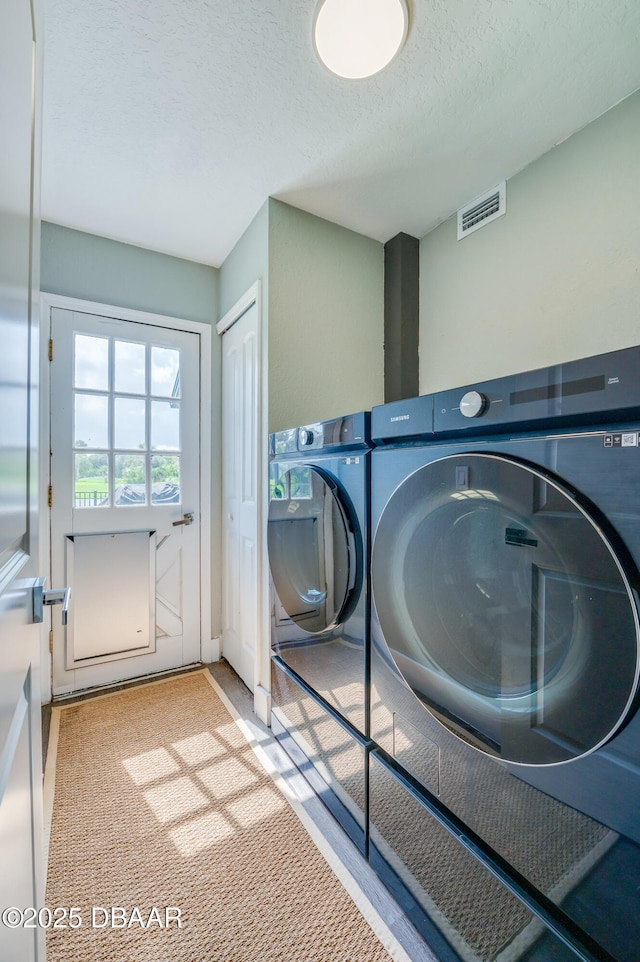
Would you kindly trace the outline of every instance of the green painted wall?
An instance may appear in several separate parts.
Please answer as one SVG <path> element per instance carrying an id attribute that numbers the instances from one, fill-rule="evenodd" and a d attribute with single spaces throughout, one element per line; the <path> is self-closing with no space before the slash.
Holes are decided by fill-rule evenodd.
<path id="1" fill-rule="evenodd" d="M 269 281 L 269 203 L 267 200 L 220 267 L 220 291 L 218 319 L 223 317 L 257 280 L 262 281 L 262 296 L 263 322 L 266 322 L 266 310 Z"/>
<path id="2" fill-rule="evenodd" d="M 220 318 L 225 315 L 258 278 L 262 286 L 262 328 L 267 341 L 268 421 L 270 431 L 366 409 L 383 400 L 383 244 L 271 198 L 261 209 L 220 268 Z"/>
<path id="3" fill-rule="evenodd" d="M 217 318 L 219 273 L 215 268 L 53 224 L 43 221 L 41 245 L 41 289 L 46 292 L 197 321 L 211 323 Z"/>
<path id="4" fill-rule="evenodd" d="M 640 220 L 638 216 L 638 182 L 640 166 L 640 95 L 639 91 L 528 166 L 507 182 L 507 214 L 458 242 L 454 216 L 421 240 L 420 392 L 425 393 L 640 344 Z"/>
<path id="5" fill-rule="evenodd" d="M 269 293 L 268 302 L 269 430 L 273 431 L 371 408 L 383 400 L 383 244 L 276 200 L 271 200 L 269 223 Z"/>

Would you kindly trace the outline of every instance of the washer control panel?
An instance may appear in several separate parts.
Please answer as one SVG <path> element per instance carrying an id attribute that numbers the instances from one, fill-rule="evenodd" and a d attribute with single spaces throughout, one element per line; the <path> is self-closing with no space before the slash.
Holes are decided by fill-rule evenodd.
<path id="1" fill-rule="evenodd" d="M 465 392 L 460 401 L 460 413 L 467 418 L 475 418 L 482 415 L 487 405 L 487 400 L 483 394 L 475 390 Z"/>
<path id="2" fill-rule="evenodd" d="M 433 428 L 436 435 L 461 432 L 485 434 L 493 429 L 499 431 L 524 429 L 531 425 L 546 421 L 551 426 L 564 420 L 577 424 L 602 421 L 640 411 L 640 346 L 552 366 L 433 394 Z"/>
<path id="3" fill-rule="evenodd" d="M 424 437 L 433 433 L 433 395 L 423 395 L 418 397 L 396 401 L 374 407 L 372 411 L 371 425 L 372 437 L 377 443 L 393 443 L 401 439 Z"/>
<path id="4" fill-rule="evenodd" d="M 307 447 L 313 445 L 314 440 L 318 434 L 317 429 L 314 435 L 314 430 L 311 428 L 301 428 L 299 431 L 299 443 L 301 447 Z"/>
<path id="5" fill-rule="evenodd" d="M 316 424 L 307 425 L 298 429 L 298 450 L 303 451 L 312 450 L 316 450 L 323 447 L 323 423 L 314 423 Z"/>

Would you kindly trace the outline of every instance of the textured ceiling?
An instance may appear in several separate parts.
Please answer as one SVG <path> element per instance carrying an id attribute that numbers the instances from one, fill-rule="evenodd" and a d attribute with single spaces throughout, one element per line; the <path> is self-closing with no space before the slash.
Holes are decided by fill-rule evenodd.
<path id="1" fill-rule="evenodd" d="M 325 71 L 314 58 L 311 30 L 316 0 L 48 0 L 46 11 L 45 91 L 43 149 L 43 215 L 47 220 L 210 264 L 219 266 L 268 196 L 274 196 L 384 242 L 401 230 L 420 237 L 472 197 L 514 173 L 640 86 L 640 4 L 635 0 L 411 0 L 412 22 L 405 50 L 382 75 L 357 82 L 342 81 Z"/>

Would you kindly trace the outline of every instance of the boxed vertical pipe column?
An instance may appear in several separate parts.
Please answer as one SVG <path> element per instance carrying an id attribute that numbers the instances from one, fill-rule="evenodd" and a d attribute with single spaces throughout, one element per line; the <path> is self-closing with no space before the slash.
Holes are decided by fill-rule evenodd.
<path id="1" fill-rule="evenodd" d="M 419 240 L 405 233 L 400 233 L 384 244 L 384 399 L 386 403 L 419 395 L 419 363 L 418 354 L 419 332 Z"/>

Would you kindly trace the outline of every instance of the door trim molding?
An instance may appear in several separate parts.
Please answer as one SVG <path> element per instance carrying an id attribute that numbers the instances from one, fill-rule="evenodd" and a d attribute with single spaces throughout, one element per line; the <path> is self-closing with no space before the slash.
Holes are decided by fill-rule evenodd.
<path id="1" fill-rule="evenodd" d="M 262 325 L 261 294 L 261 281 L 258 279 L 220 320 L 216 325 L 216 332 L 221 335 L 240 319 L 251 307 L 255 302 L 258 312 L 258 330 L 260 339 Z M 263 369 L 261 376 L 265 373 Z"/>
<path id="2" fill-rule="evenodd" d="M 39 467 L 39 476 L 41 497 L 40 512 L 40 534 L 43 559 L 47 558 L 48 575 L 51 576 L 51 555 L 49 513 L 47 498 L 49 479 L 49 457 L 44 454 L 49 451 L 50 419 L 51 415 L 50 394 L 50 368 L 48 358 L 48 346 L 51 324 L 51 310 L 55 308 L 107 317 L 197 334 L 200 339 L 200 514 L 201 521 L 200 544 L 200 616 L 201 652 L 211 641 L 211 553 L 212 519 L 212 324 L 95 302 L 41 291 L 40 302 L 40 419 L 39 436 L 42 454 Z M 52 659 L 49 650 L 49 627 L 44 625 L 41 630 L 42 684 L 41 696 L 43 705 L 52 698 Z"/>
<path id="3" fill-rule="evenodd" d="M 259 596 L 259 607 L 257 620 L 256 658 L 254 676 L 254 710 L 262 722 L 270 725 L 270 696 L 271 688 L 269 598 L 269 575 L 266 530 L 266 522 L 268 511 L 268 485 L 266 481 L 268 461 L 268 339 L 267 333 L 268 315 L 262 301 L 262 282 L 258 278 L 216 324 L 216 331 L 221 336 L 229 329 L 255 304 L 257 312 L 259 386 L 258 395 L 258 422 L 260 426 L 256 459 L 259 492 L 257 525 L 259 542 L 258 547 L 259 567 L 257 588 Z"/>

